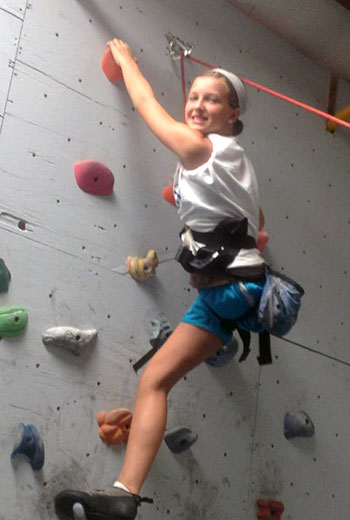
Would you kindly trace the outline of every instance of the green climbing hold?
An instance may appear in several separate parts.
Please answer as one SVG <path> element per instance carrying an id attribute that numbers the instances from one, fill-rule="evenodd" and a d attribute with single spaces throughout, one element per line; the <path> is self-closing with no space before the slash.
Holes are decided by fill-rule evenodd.
<path id="1" fill-rule="evenodd" d="M 11 279 L 11 274 L 6 265 L 3 259 L 0 258 L 0 293 L 7 292 L 9 287 L 9 283 Z"/>
<path id="2" fill-rule="evenodd" d="M 28 322 L 28 315 L 27 311 L 24 307 L 20 306 L 5 306 L 0 308 L 0 337 L 14 337 L 19 336 L 24 333 Z"/>

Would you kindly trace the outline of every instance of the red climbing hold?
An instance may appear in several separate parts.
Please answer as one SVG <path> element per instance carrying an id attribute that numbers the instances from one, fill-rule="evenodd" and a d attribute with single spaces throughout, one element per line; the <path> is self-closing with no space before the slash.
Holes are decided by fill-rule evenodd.
<path id="1" fill-rule="evenodd" d="M 107 47 L 104 52 L 102 59 L 101 65 L 104 72 L 109 81 L 114 82 L 120 81 L 123 78 L 121 66 L 117 65 L 113 57 L 110 47 Z"/>
<path id="2" fill-rule="evenodd" d="M 175 206 L 176 205 L 173 190 L 173 183 L 172 183 L 166 187 L 162 190 L 162 195 L 165 200 L 169 203 Z"/>
<path id="3" fill-rule="evenodd" d="M 264 229 L 260 229 L 258 235 L 257 247 L 261 253 L 263 251 L 266 249 L 269 239 L 269 236 L 266 230 Z"/>
<path id="4" fill-rule="evenodd" d="M 109 412 L 102 411 L 97 414 L 97 420 L 99 427 L 99 436 L 103 442 L 114 445 L 127 444 L 132 418 L 132 413 L 130 410 L 121 408 L 112 410 Z"/>
<path id="5" fill-rule="evenodd" d="M 74 164 L 74 171 L 77 183 L 82 190 L 90 194 L 107 196 L 112 193 L 114 184 L 114 177 L 112 172 L 105 166 L 97 161 L 89 160 L 85 160 Z"/>
<path id="6" fill-rule="evenodd" d="M 281 516 L 284 510 L 284 506 L 282 502 L 274 500 L 265 500 L 259 499 L 256 502 L 259 510 L 257 514 L 258 520 L 281 520 Z"/>

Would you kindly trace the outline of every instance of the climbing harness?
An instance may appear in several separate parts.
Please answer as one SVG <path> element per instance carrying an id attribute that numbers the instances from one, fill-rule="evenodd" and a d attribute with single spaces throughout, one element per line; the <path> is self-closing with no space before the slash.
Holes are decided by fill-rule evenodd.
<path id="1" fill-rule="evenodd" d="M 183 245 L 179 249 L 175 258 L 187 272 L 197 272 L 205 274 L 220 273 L 224 272 L 234 259 L 242 248 L 247 249 L 251 249 L 256 247 L 256 243 L 253 237 L 248 235 L 248 222 L 247 218 L 238 219 L 236 218 L 229 218 L 224 220 L 210 232 L 199 232 L 185 228 L 181 231 L 180 236 L 183 240 L 183 235 L 189 233 L 194 240 L 204 244 L 194 256 L 189 248 Z"/>
<path id="2" fill-rule="evenodd" d="M 301 303 L 301 298 L 304 293 L 303 287 L 290 278 L 273 270 L 265 264 L 265 284 L 259 303 L 237 320 L 223 319 L 211 309 L 213 313 L 219 320 L 223 329 L 231 333 L 236 329 L 242 340 L 243 344 L 243 352 L 239 360 L 240 362 L 246 359 L 250 351 L 251 332 L 259 333 L 259 352 L 258 361 L 260 365 L 272 363 L 270 334 L 279 337 L 286 335 L 296 322 Z M 180 235 L 183 240 L 183 234 L 190 233 L 194 240 L 203 244 L 194 256 L 190 250 L 183 242 L 176 255 L 176 259 L 187 272 L 203 274 L 234 274 L 234 269 L 230 270 L 229 266 L 236 256 L 241 248 L 248 249 L 256 247 L 255 238 L 248 236 L 248 222 L 246 218 L 230 218 L 224 220 L 211 232 L 202 233 L 184 228 Z"/>

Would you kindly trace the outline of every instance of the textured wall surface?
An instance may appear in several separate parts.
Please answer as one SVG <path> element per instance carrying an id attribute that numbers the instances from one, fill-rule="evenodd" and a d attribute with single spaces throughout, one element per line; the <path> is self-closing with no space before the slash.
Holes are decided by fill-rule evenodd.
<path id="1" fill-rule="evenodd" d="M 0 399 L 2 414 L 0 433 L 0 520 L 54 520 L 53 496 L 64 487 L 100 488 L 111 484 L 121 464 L 124 448 L 106 446 L 100 441 L 95 417 L 98 410 L 133 406 L 138 378 L 131 365 L 149 349 L 150 320 L 162 310 L 174 327 L 196 294 L 188 285 L 187 276 L 174 261 L 180 226 L 174 209 L 161 198 L 161 189 L 170 182 L 176 160 L 151 134 L 135 112 L 122 84 L 111 85 L 102 72 L 100 64 L 106 41 L 116 35 L 129 42 L 157 96 L 173 116 L 182 118 L 179 62 L 170 59 L 164 34 L 168 31 L 195 45 L 193 56 L 231 69 L 246 77 L 324 110 L 327 105 L 329 73 L 295 51 L 292 47 L 246 17 L 223 0 L 217 0 L 204 8 L 202 0 L 118 0 L 0 0 L 0 254 L 13 274 L 9 292 L 0 295 L 0 305 L 26 305 L 30 316 L 26 333 L 20 338 L 0 340 Z M 299 321 L 285 340 L 273 339 L 274 365 L 259 369 L 254 351 L 243 365 L 234 361 L 220 370 L 203 365 L 187 376 L 171 393 L 168 428 L 185 424 L 200 435 L 192 450 L 174 456 L 164 443 L 142 493 L 155 499 L 155 506 L 142 506 L 139 519 L 253 520 L 256 516 L 255 498 L 274 498 L 285 502 L 285 520 L 342 518 L 350 506 L 347 479 L 350 457 L 348 447 L 350 416 L 347 397 L 350 389 L 349 319 L 350 233 L 349 195 L 350 191 L 349 131 L 340 128 L 332 135 L 325 131 L 325 120 L 249 87 L 250 104 L 241 141 L 256 168 L 270 241 L 266 256 L 272 265 L 300 281 L 306 292 Z M 47 328 L 59 325 L 98 329 L 98 343 L 80 358 L 44 347 L 40 337 Z M 75 161 L 97 159 L 113 170 L 116 181 L 113 195 L 101 199 L 79 190 L 72 171 Z M 45 443 L 46 459 L 43 469 L 36 473 L 22 460 L 11 463 L 10 458 L 19 422 L 36 424 Z M 142 284 L 134 281 L 123 266 L 127 255 L 145 255 L 150 248 L 155 248 L 161 261 L 155 278 Z M 316 437 L 286 441 L 283 434 L 283 414 L 304 409 L 315 422 Z M 338 99 L 339 110 L 349 102 L 350 86 L 341 82 Z M 186 75 L 190 81 L 203 67 L 187 62 Z"/>

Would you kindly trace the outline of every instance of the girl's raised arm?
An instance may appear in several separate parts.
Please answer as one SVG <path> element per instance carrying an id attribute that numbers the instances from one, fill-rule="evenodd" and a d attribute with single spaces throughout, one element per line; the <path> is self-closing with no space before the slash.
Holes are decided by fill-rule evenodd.
<path id="1" fill-rule="evenodd" d="M 135 107 L 150 129 L 161 142 L 167 147 L 174 152 L 187 169 L 192 169 L 202 164 L 208 160 L 212 150 L 212 146 L 210 140 L 197 131 L 188 127 L 185 123 L 179 122 L 172 118 L 156 99 L 151 86 L 141 72 L 132 54 L 130 47 L 120 39 L 115 39 L 108 43 L 116 62 L 122 69 L 124 81 L 129 95 Z"/>

